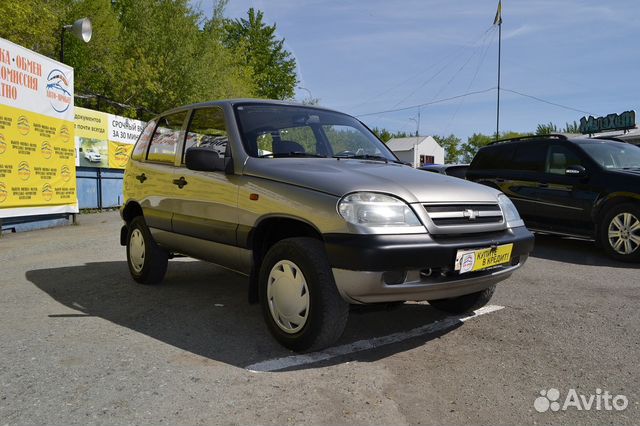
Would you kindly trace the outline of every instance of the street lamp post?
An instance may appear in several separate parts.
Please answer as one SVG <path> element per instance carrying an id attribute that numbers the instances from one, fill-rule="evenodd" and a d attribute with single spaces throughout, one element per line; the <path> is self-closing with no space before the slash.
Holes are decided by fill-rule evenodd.
<path id="1" fill-rule="evenodd" d="M 414 163 L 414 168 L 418 168 L 418 162 L 419 158 L 417 152 L 417 147 L 419 142 L 420 122 L 420 109 L 418 109 L 418 113 L 417 117 L 408 118 L 416 123 L 416 140 L 414 145 L 413 154 L 414 160 L 413 165 Z"/>
<path id="2" fill-rule="evenodd" d="M 91 40 L 92 34 L 92 26 L 91 21 L 87 18 L 82 18 L 77 20 L 71 25 L 64 25 L 61 30 L 61 38 L 60 61 L 62 63 L 64 63 L 64 36 L 66 31 L 68 30 L 78 38 L 82 40 L 87 43 Z"/>
<path id="3" fill-rule="evenodd" d="M 309 97 L 308 96 L 309 102 L 310 102 L 314 101 L 313 100 L 312 92 L 307 88 L 306 87 L 298 86 L 297 89 L 303 90 L 307 92 Z"/>

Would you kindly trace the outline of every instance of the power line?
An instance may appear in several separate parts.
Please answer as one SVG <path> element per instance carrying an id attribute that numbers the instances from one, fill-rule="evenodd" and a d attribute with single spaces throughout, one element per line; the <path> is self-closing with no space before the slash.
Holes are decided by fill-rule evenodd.
<path id="1" fill-rule="evenodd" d="M 496 86 L 482 90 L 473 91 L 450 97 L 405 107 L 392 109 L 387 110 L 356 115 L 356 117 L 364 117 L 408 110 L 441 103 L 466 97 L 486 93 L 491 91 L 498 90 Z M 502 87 L 501 90 L 505 91 L 529 98 L 551 105 L 565 109 L 590 115 L 598 115 L 593 113 L 575 108 L 550 101 L 531 95 L 514 90 Z"/>
<path id="2" fill-rule="evenodd" d="M 419 88 L 414 90 L 411 94 L 401 101 L 394 105 L 394 108 L 405 100 L 410 97 L 418 90 L 427 84 L 458 58 L 457 54 L 463 52 L 468 46 L 465 45 L 446 55 L 439 61 L 432 63 L 424 69 L 394 85 L 352 108 L 356 109 L 363 105 L 369 104 L 373 101 L 399 87 L 410 81 L 419 77 L 423 73 L 437 67 L 438 66 L 453 57 L 453 59 L 446 64 L 443 69 L 439 71 L 434 75 L 423 82 Z M 479 42 L 484 41 L 485 36 L 495 27 L 491 26 L 485 30 L 481 37 L 475 37 L 468 42 L 476 41 L 471 47 L 475 47 Z"/>
<path id="3" fill-rule="evenodd" d="M 529 98 L 548 104 L 565 109 L 590 115 L 597 115 L 590 112 L 578 109 L 550 101 L 531 95 L 516 91 L 517 90 L 508 89 L 503 87 L 501 90 L 516 94 L 525 97 Z"/>
<path id="4" fill-rule="evenodd" d="M 479 51 L 475 49 L 478 45 L 483 43 L 485 39 L 493 28 L 493 26 L 487 29 L 483 34 L 481 38 L 477 40 L 472 47 L 474 50 L 472 50 L 470 55 L 463 64 L 452 76 L 446 84 L 440 88 L 433 98 L 437 98 L 442 92 L 468 64 Z M 413 90 L 406 96 L 396 103 L 393 107 L 394 108 L 400 105 L 410 98 L 421 89 L 432 81 L 446 69 L 457 61 L 457 59 L 464 57 L 464 55 L 459 55 L 461 56 L 455 57 L 427 79 L 421 84 Z"/>
<path id="5" fill-rule="evenodd" d="M 471 89 L 474 83 L 483 64 L 487 54 L 495 38 L 496 33 L 494 32 L 486 45 L 478 63 L 476 69 L 470 82 L 466 89 L 467 93 Z M 446 127 L 447 131 L 443 133 L 447 134 L 451 124 L 457 115 L 465 100 L 465 98 L 461 98 L 454 112 L 450 118 L 448 122 Z"/>
<path id="6" fill-rule="evenodd" d="M 420 104 L 399 108 L 376 112 L 361 114 L 355 116 L 358 117 L 363 117 L 367 116 L 383 114 L 388 113 L 408 110 L 416 108 L 420 108 L 426 106 L 445 102 L 465 97 L 484 93 L 496 90 L 496 87 L 492 87 L 485 89 L 466 93 L 446 98 L 436 100 Z"/>

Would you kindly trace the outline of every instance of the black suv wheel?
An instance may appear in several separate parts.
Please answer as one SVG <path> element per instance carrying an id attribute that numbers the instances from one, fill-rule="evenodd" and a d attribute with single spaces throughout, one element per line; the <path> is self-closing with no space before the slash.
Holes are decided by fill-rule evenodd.
<path id="1" fill-rule="evenodd" d="M 608 255 L 614 259 L 622 261 L 635 262 L 640 260 L 640 206 L 633 203 L 624 203 L 613 207 L 606 212 L 600 225 L 599 233 L 600 243 Z"/>

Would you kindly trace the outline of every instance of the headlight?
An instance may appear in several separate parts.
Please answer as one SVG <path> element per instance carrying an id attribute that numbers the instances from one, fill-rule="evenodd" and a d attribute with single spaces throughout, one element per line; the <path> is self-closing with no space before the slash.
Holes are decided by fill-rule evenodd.
<path id="1" fill-rule="evenodd" d="M 504 194 L 498 194 L 498 202 L 508 226 L 513 227 L 523 226 L 525 224 L 521 219 L 517 210 L 515 206 L 509 198 Z"/>
<path id="2" fill-rule="evenodd" d="M 419 227 L 418 232 L 425 232 L 424 228 L 411 208 L 403 201 L 395 197 L 383 194 L 370 192 L 360 192 L 347 195 L 340 200 L 338 204 L 338 212 L 349 223 L 369 228 L 384 228 L 388 231 L 391 231 L 385 228 L 405 228 L 404 231 L 411 227 Z"/>

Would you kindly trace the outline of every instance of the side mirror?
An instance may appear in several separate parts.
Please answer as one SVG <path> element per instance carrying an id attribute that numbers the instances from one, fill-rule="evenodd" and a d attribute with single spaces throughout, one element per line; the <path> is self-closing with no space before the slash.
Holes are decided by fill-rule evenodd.
<path id="1" fill-rule="evenodd" d="M 227 174 L 233 174 L 233 162 L 231 157 L 221 157 L 217 151 L 204 147 L 193 147 L 186 150 L 185 159 L 186 167 L 191 170 L 198 171 L 223 171 Z"/>
<path id="2" fill-rule="evenodd" d="M 587 172 L 585 168 L 583 166 L 579 165 L 572 165 L 567 167 L 565 171 L 565 175 L 569 176 L 580 177 L 585 177 L 587 176 Z"/>

